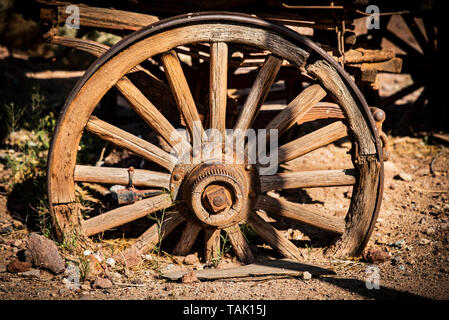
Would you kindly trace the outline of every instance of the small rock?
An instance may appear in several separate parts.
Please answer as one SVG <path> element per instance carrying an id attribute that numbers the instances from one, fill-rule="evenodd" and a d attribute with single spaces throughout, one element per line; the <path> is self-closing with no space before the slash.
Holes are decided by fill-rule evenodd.
<path id="1" fill-rule="evenodd" d="M 404 172 L 400 172 L 400 173 L 393 177 L 396 179 L 408 182 L 411 182 L 413 180 L 412 175 L 408 174 Z"/>
<path id="2" fill-rule="evenodd" d="M 421 238 L 423 239 L 420 239 L 419 244 L 422 245 L 428 245 L 431 241 L 425 238 Z"/>
<path id="3" fill-rule="evenodd" d="M 12 245 L 17 248 L 21 248 L 20 247 L 22 244 L 22 240 L 18 239 L 17 239 L 13 241 Z"/>
<path id="4" fill-rule="evenodd" d="M 194 265 L 194 269 L 197 270 L 202 270 L 204 269 L 204 265 L 200 263 L 198 263 Z"/>
<path id="5" fill-rule="evenodd" d="M 398 270 L 403 271 L 405 270 L 405 266 L 403 265 L 399 265 L 398 268 Z"/>
<path id="6" fill-rule="evenodd" d="M 41 275 L 40 270 L 32 268 L 28 271 L 24 272 L 21 273 L 21 275 L 28 278 L 32 278 L 39 279 Z"/>
<path id="7" fill-rule="evenodd" d="M 68 293 L 69 291 L 66 289 L 61 288 L 60 290 L 59 288 L 58 294 L 60 295 L 64 295 Z"/>
<path id="8" fill-rule="evenodd" d="M 81 290 L 86 291 L 90 290 L 91 288 L 90 284 L 81 284 L 80 287 Z"/>
<path id="9" fill-rule="evenodd" d="M 92 286 L 95 289 L 107 289 L 112 287 L 113 286 L 112 282 L 108 279 L 97 277 L 94 282 Z"/>
<path id="10" fill-rule="evenodd" d="M 189 272 L 191 273 L 184 274 L 182 278 L 182 283 L 187 284 L 191 283 L 200 282 L 198 278 L 197 277 L 194 272 Z"/>
<path id="11" fill-rule="evenodd" d="M 2 235 L 9 234 L 13 232 L 13 230 L 12 226 L 9 226 L 5 227 L 1 229 L 0 230 L 0 235 Z"/>
<path id="12" fill-rule="evenodd" d="M 169 264 L 162 269 L 160 270 L 163 272 L 171 271 L 175 267 L 174 264 Z"/>
<path id="13" fill-rule="evenodd" d="M 111 279 L 115 282 L 120 282 L 122 278 L 122 275 L 120 273 L 116 272 L 112 272 L 110 275 Z"/>
<path id="14" fill-rule="evenodd" d="M 114 267 L 116 263 L 115 259 L 111 258 L 108 258 L 106 261 L 106 262 L 108 265 L 113 267 L 113 265 Z"/>
<path id="15" fill-rule="evenodd" d="M 292 240 L 301 240 L 303 236 L 303 233 L 302 232 L 298 230 L 294 230 L 292 234 Z"/>
<path id="16" fill-rule="evenodd" d="M 400 249 L 404 246 L 405 242 L 406 241 L 402 239 L 402 240 L 397 241 L 393 243 L 391 243 L 388 245 L 399 249 Z"/>
<path id="17" fill-rule="evenodd" d="M 20 261 L 17 259 L 16 259 L 12 261 L 7 265 L 7 270 L 12 273 L 16 273 L 29 271 L 31 269 L 32 265 L 30 262 L 24 262 Z"/>
<path id="18" fill-rule="evenodd" d="M 184 259 L 184 263 L 187 265 L 194 265 L 199 262 L 199 258 L 194 254 L 191 254 L 187 255 Z"/>
<path id="19" fill-rule="evenodd" d="M 86 250 L 83 252 L 84 256 L 87 256 L 91 255 L 91 251 L 90 250 Z"/>
<path id="20" fill-rule="evenodd" d="M 435 233 L 435 229 L 433 228 L 430 228 L 426 229 L 425 233 L 428 235 L 431 235 Z"/>
<path id="21" fill-rule="evenodd" d="M 303 271 L 301 278 L 304 280 L 310 280 L 312 277 L 311 273 L 310 273 L 306 271 L 304 273 Z"/>
<path id="22" fill-rule="evenodd" d="M 31 233 L 27 240 L 25 256 L 27 261 L 31 261 L 35 266 L 45 268 L 57 274 L 62 273 L 65 269 L 64 262 L 54 242 L 42 236 L 35 233 Z"/>
<path id="23" fill-rule="evenodd" d="M 397 264 L 401 263 L 402 260 L 400 256 L 395 256 L 397 257 L 394 257 L 391 261 L 393 265 L 399 265 Z"/>
<path id="24" fill-rule="evenodd" d="M 18 230 L 20 230 L 24 229 L 24 227 L 23 223 L 17 220 L 13 220 L 13 222 L 12 223 L 14 228 Z"/>
<path id="25" fill-rule="evenodd" d="M 364 251 L 362 255 L 365 260 L 370 263 L 380 263 L 385 261 L 390 258 L 390 254 L 388 252 L 381 250 L 371 248 L 371 249 Z"/>

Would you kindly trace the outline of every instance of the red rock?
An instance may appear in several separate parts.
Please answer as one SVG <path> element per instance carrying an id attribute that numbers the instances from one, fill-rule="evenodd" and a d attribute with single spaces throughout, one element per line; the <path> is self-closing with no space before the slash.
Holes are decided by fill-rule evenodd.
<path id="1" fill-rule="evenodd" d="M 376 249 L 370 248 L 372 249 L 365 250 L 362 255 L 365 260 L 370 263 L 381 263 L 389 259 L 391 255 L 387 252 L 382 250 Z"/>
<path id="2" fill-rule="evenodd" d="M 16 259 L 12 261 L 7 265 L 7 270 L 12 273 L 26 272 L 27 271 L 31 270 L 32 264 L 31 262 L 24 262 L 20 261 L 17 259 Z"/>
<path id="3" fill-rule="evenodd" d="M 198 278 L 197 277 L 194 272 L 189 272 L 191 273 L 184 274 L 182 278 L 182 283 L 187 284 L 191 283 L 200 282 Z"/>
<path id="4" fill-rule="evenodd" d="M 62 273 L 65 269 L 64 261 L 60 255 L 58 250 L 54 242 L 42 236 L 35 233 L 31 233 L 27 240 L 25 255 L 26 260 L 32 262 L 34 266 L 47 269 L 57 274 Z"/>
<path id="5" fill-rule="evenodd" d="M 92 286 L 92 288 L 97 289 L 107 289 L 112 287 L 113 286 L 112 282 L 108 279 L 97 277 L 94 282 Z"/>
<path id="6" fill-rule="evenodd" d="M 132 246 L 127 249 L 117 253 L 112 257 L 117 263 L 128 266 L 129 267 L 137 265 L 142 261 L 141 254 L 142 256 L 142 252 L 135 247 L 133 246 Z"/>

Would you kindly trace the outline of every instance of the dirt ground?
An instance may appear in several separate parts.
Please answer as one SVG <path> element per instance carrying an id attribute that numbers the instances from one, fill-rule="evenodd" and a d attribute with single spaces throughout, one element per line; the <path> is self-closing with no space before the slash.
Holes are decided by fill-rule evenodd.
<path id="1" fill-rule="evenodd" d="M 389 251 L 389 258 L 384 262 L 378 264 L 379 288 L 368 288 L 367 281 L 371 279 L 372 265 L 362 259 L 342 260 L 315 260 L 314 251 L 306 247 L 301 248 L 305 262 L 316 264 L 333 271 L 335 275 L 313 276 L 310 280 L 299 277 L 259 277 L 183 283 L 166 280 L 160 277 L 160 273 L 195 268 L 183 264 L 167 256 L 161 257 L 153 255 L 146 256 L 143 264 L 135 268 L 110 268 L 109 273 L 113 285 L 106 289 L 94 289 L 91 282 L 85 281 L 79 289 L 72 290 L 67 287 L 67 274 L 56 275 L 41 269 L 39 277 L 32 278 L 5 270 L 8 263 L 17 257 L 25 246 L 25 238 L 34 229 L 16 211 L 17 207 L 30 206 L 32 201 L 25 198 L 22 202 L 10 203 L 8 190 L 0 190 L 0 230 L 5 230 L 0 236 L 0 300 L 27 300 L 34 299 L 65 300 L 116 299 L 161 300 L 187 299 L 210 300 L 244 299 L 249 300 L 366 300 L 389 299 L 449 299 L 449 146 L 422 134 L 415 137 L 403 136 L 389 136 L 390 146 L 390 160 L 385 163 L 385 175 L 383 200 L 377 223 L 367 248 Z M 68 92 L 82 72 L 64 69 L 54 70 L 43 68 L 21 56 L 8 56 L 7 50 L 3 46 L 0 50 L 0 65 L 3 77 L 9 81 L 3 90 L 9 86 L 16 88 L 31 81 L 38 83 L 49 104 L 60 108 Z M 322 167 L 324 163 L 330 168 L 343 167 L 344 160 L 348 145 L 344 140 L 319 150 L 296 163 L 306 170 Z M 337 212 L 345 212 L 349 201 L 345 195 L 350 192 L 349 188 L 332 188 L 328 192 L 312 190 L 306 195 L 317 202 L 325 199 L 327 207 Z M 382 75 L 381 95 L 389 95 L 405 86 L 411 80 L 406 76 Z M 220 268 L 235 267 L 239 264 L 228 255 L 219 264 Z M 278 257 L 265 248 L 260 248 L 255 258 Z M 0 163 L 0 177 L 9 173 L 8 168 Z M 416 98 L 417 92 L 400 102 L 404 104 Z M 290 237 L 292 232 L 287 225 L 284 230 Z M 1 149 L 1 154 L 7 154 L 9 150 Z M 8 92 L 12 96 L 18 96 L 17 92 Z"/>

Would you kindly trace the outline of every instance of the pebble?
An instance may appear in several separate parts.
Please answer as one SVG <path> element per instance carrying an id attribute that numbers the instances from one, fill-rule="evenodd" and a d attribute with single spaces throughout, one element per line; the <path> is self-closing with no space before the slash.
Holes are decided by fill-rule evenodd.
<path id="1" fill-rule="evenodd" d="M 24 227 L 23 223 L 17 220 L 13 220 L 12 224 L 15 229 L 20 230 L 24 229 Z"/>
<path id="2" fill-rule="evenodd" d="M 16 259 L 12 261 L 7 265 L 7 270 L 12 273 L 16 273 L 29 271 L 31 269 L 32 265 L 30 262 L 24 262 L 20 261 L 17 259 Z"/>
<path id="3" fill-rule="evenodd" d="M 380 263 L 386 261 L 390 256 L 391 255 L 387 252 L 382 250 L 371 248 L 370 250 L 364 251 L 362 255 L 365 260 L 370 263 Z"/>
<path id="4" fill-rule="evenodd" d="M 191 273 L 184 274 L 182 278 L 182 283 L 187 284 L 191 283 L 200 282 L 198 278 L 197 277 L 194 272 L 189 272 Z"/>
<path id="5" fill-rule="evenodd" d="M 429 228 L 427 229 L 426 229 L 425 233 L 428 235 L 433 235 L 431 234 L 435 233 L 435 229 L 433 228 Z"/>
<path id="6" fill-rule="evenodd" d="M 399 249 L 400 249 L 404 246 L 405 242 L 406 241 L 402 239 L 402 240 L 397 241 L 393 243 L 391 243 L 388 245 Z"/>
<path id="7" fill-rule="evenodd" d="M 403 265 L 399 265 L 398 268 L 398 270 L 403 271 L 405 270 L 405 266 Z"/>
<path id="8" fill-rule="evenodd" d="M 422 238 L 419 242 L 420 245 L 426 245 L 430 244 L 431 241 L 425 238 Z"/>
<path id="9" fill-rule="evenodd" d="M 187 255 L 184 259 L 184 263 L 187 265 L 194 265 L 198 263 L 199 261 L 199 259 L 197 255 L 193 254 L 191 254 Z"/>
<path id="10" fill-rule="evenodd" d="M 81 284 L 80 287 L 81 290 L 87 291 L 91 289 L 91 288 L 90 284 Z"/>
<path id="11" fill-rule="evenodd" d="M 115 259 L 111 258 L 108 258 L 106 261 L 107 264 L 113 267 L 113 265 L 114 267 L 116 263 Z"/>
<path id="12" fill-rule="evenodd" d="M 402 180 L 408 182 L 414 181 L 413 180 L 412 175 L 409 174 L 404 172 L 401 172 L 394 177 L 396 179 Z"/>
<path id="13" fill-rule="evenodd" d="M 401 263 L 402 260 L 400 256 L 395 256 L 397 257 L 394 257 L 391 261 L 393 265 L 397 265 L 397 264 Z"/>
<path id="14" fill-rule="evenodd" d="M 0 235 L 3 235 L 8 234 L 13 232 L 13 230 L 12 226 L 9 226 L 5 227 L 1 229 L 0 230 Z"/>
<path id="15" fill-rule="evenodd" d="M 97 277 L 94 282 L 92 286 L 92 288 L 97 289 L 107 289 L 112 287 L 113 286 L 112 282 L 108 279 Z"/>
<path id="16" fill-rule="evenodd" d="M 304 280 L 310 280 L 312 277 L 311 273 L 310 273 L 306 271 L 304 273 L 303 271 L 301 278 Z"/>
<path id="17" fill-rule="evenodd" d="M 32 268 L 28 271 L 24 272 L 21 273 L 21 275 L 26 277 L 31 278 L 39 279 L 41 276 L 40 270 Z"/>

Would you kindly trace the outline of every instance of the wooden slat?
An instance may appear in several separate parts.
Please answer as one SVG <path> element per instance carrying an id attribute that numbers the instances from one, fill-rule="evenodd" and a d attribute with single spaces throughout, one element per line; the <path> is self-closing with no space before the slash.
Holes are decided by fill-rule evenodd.
<path id="1" fill-rule="evenodd" d="M 125 98 L 130 104 L 135 111 L 153 130 L 167 141 L 175 150 L 180 157 L 186 152 L 190 152 L 190 145 L 185 138 L 180 135 L 172 125 L 164 116 L 142 93 L 127 77 L 122 77 L 116 84 L 117 89 L 122 93 Z"/>
<path id="2" fill-rule="evenodd" d="M 125 131 L 93 116 L 91 116 L 86 126 L 86 130 L 104 140 L 112 143 L 117 146 L 128 150 L 147 160 L 154 162 L 171 171 L 176 163 L 176 159 L 163 150 L 152 144 Z"/>
<path id="3" fill-rule="evenodd" d="M 81 225 L 86 236 L 90 236 L 116 227 L 143 217 L 151 213 L 170 207 L 172 204 L 172 200 L 170 194 L 162 194 L 157 196 L 141 200 L 133 204 L 117 208 L 84 221 Z"/>
<path id="4" fill-rule="evenodd" d="M 314 275 L 333 275 L 336 273 L 329 269 L 315 265 L 302 263 L 293 260 L 285 259 L 278 259 L 274 260 L 258 261 L 256 263 L 234 268 L 215 270 L 217 269 L 208 269 L 193 271 L 199 280 L 211 280 L 231 278 L 245 278 L 247 277 L 275 275 L 279 276 L 283 275 L 292 276 L 301 276 L 304 272 L 308 272 Z M 192 271 L 176 271 L 168 273 L 162 275 L 162 277 L 175 281 L 181 279 L 183 275 Z"/>
<path id="5" fill-rule="evenodd" d="M 280 135 L 286 131 L 311 110 L 313 106 L 323 99 L 326 95 L 326 91 L 318 84 L 313 85 L 308 87 L 301 92 L 294 100 L 289 103 L 287 107 L 280 112 L 277 116 L 270 121 L 266 127 L 266 129 L 276 129 L 279 131 L 278 135 Z"/>
<path id="6" fill-rule="evenodd" d="M 227 92 L 227 81 L 228 59 L 228 48 L 226 43 L 220 42 L 215 42 L 211 44 L 210 53 L 210 86 L 209 90 L 210 112 L 210 128 L 218 129 L 220 132 L 222 137 L 225 138 L 226 128 L 226 114 Z"/>
<path id="7" fill-rule="evenodd" d="M 317 130 L 311 133 L 305 135 L 279 147 L 278 152 L 278 162 L 281 163 L 291 160 L 324 146 L 346 136 L 347 134 L 347 129 L 343 122 L 338 121 Z"/>
<path id="8" fill-rule="evenodd" d="M 178 57 L 175 51 L 171 50 L 161 56 L 162 61 L 167 79 L 170 85 L 174 98 L 190 133 L 193 138 L 193 141 L 202 141 L 204 131 L 201 122 L 193 97 L 183 71 Z"/>
<path id="9" fill-rule="evenodd" d="M 255 208 L 264 210 L 264 211 L 301 222 L 311 225 L 318 228 L 336 233 L 341 234 L 345 231 L 345 218 L 332 216 L 315 208 L 307 207 L 304 205 L 293 203 L 283 199 L 276 199 L 272 197 L 264 195 L 259 195 Z"/>
<path id="10" fill-rule="evenodd" d="M 84 165 L 78 165 L 75 167 L 74 178 L 76 182 L 89 182 L 93 183 L 127 185 L 129 181 L 128 169 L 124 168 L 104 167 L 100 167 Z M 133 182 L 134 186 L 141 187 L 161 187 L 169 190 L 170 177 L 169 174 L 154 171 L 139 169 L 134 170 Z"/>
<path id="11" fill-rule="evenodd" d="M 234 130 L 240 130 L 244 131 L 250 127 L 262 105 L 271 87 L 282 64 L 282 60 L 270 55 L 260 70 L 254 82 L 252 87 L 234 127 Z"/>
<path id="12" fill-rule="evenodd" d="M 204 251 L 205 260 L 207 263 L 212 261 L 218 258 L 219 257 L 220 249 L 220 229 L 205 229 L 205 253 Z"/>
<path id="13" fill-rule="evenodd" d="M 303 258 L 301 253 L 295 245 L 290 241 L 286 239 L 284 235 L 270 224 L 263 219 L 254 211 L 250 216 L 248 222 L 254 229 L 259 236 L 265 241 L 274 249 L 278 251 L 283 255 L 288 258 L 296 260 L 302 260 Z"/>
<path id="14" fill-rule="evenodd" d="M 202 230 L 201 226 L 195 223 L 191 222 L 187 222 L 185 227 L 174 249 L 173 250 L 173 254 L 175 255 L 184 256 L 190 253 L 191 250 L 198 235 L 198 233 Z"/>
<path id="15" fill-rule="evenodd" d="M 343 186 L 347 186 L 355 184 L 356 180 L 356 173 L 354 169 L 339 169 L 337 170 L 327 170 L 305 171 L 297 172 L 281 173 L 274 175 L 264 175 L 260 176 L 260 184 L 261 192 L 265 192 L 271 190 L 291 189 L 302 188 L 320 187 Z"/>
<path id="16" fill-rule="evenodd" d="M 252 263 L 254 261 L 254 257 L 249 246 L 240 229 L 238 225 L 234 225 L 225 229 L 225 230 L 231 243 L 234 252 L 240 261 L 246 264 Z"/>

